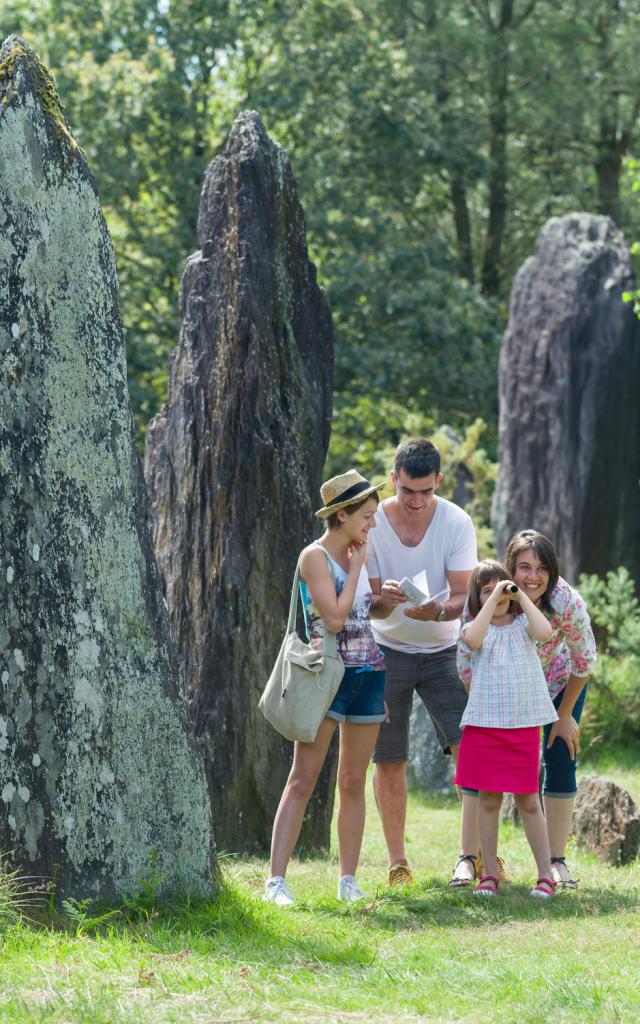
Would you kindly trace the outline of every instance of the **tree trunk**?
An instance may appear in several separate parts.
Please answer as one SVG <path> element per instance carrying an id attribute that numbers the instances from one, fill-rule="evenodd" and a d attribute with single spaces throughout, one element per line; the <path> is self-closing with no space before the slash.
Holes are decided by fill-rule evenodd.
<path id="1" fill-rule="evenodd" d="M 471 226 L 465 184 L 459 176 L 452 175 L 450 182 L 450 193 L 456 234 L 458 258 L 458 263 L 461 275 L 473 284 L 474 275 Z"/>
<path id="2" fill-rule="evenodd" d="M 502 0 L 500 18 L 489 38 L 488 92 L 489 112 L 488 208 L 488 220 L 481 276 L 481 285 L 483 293 L 490 296 L 498 294 L 500 284 L 500 259 L 507 215 L 507 149 L 509 70 L 509 42 L 508 35 L 513 13 L 513 0 Z"/>
<path id="3" fill-rule="evenodd" d="M 622 168 L 622 159 L 617 141 L 600 137 L 595 165 L 597 180 L 597 207 L 600 214 L 611 217 L 616 224 L 620 224 L 620 179 Z"/>

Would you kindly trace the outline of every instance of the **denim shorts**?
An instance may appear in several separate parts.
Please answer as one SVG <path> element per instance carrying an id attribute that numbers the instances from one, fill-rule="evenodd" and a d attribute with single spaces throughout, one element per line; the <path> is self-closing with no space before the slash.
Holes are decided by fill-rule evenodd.
<path id="1" fill-rule="evenodd" d="M 360 669 L 351 667 L 346 667 L 339 689 L 330 707 L 326 713 L 326 717 L 342 722 L 356 724 L 373 724 L 382 722 L 385 716 L 384 699 L 385 670 Z"/>

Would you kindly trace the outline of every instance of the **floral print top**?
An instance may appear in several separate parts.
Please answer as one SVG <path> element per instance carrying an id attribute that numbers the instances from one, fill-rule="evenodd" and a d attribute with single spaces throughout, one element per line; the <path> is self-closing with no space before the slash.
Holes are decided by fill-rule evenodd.
<path id="1" fill-rule="evenodd" d="M 337 635 L 337 648 L 345 667 L 362 669 L 367 668 L 377 671 L 384 671 L 384 656 L 373 636 L 369 614 L 372 596 L 366 564 L 361 570 L 352 607 L 342 629 Z M 313 647 L 320 647 L 323 641 L 325 627 L 306 583 L 300 579 L 300 589 L 308 637 Z M 342 591 L 347 580 L 347 573 L 328 553 L 317 540 L 316 545 L 322 548 L 332 567 L 332 576 L 338 597 Z"/>
<path id="2" fill-rule="evenodd" d="M 582 598 L 561 576 L 549 597 L 553 610 L 550 620 L 553 635 L 545 642 L 537 645 L 538 652 L 549 689 L 550 698 L 555 698 L 564 688 L 570 676 L 588 677 L 596 660 L 596 645 L 587 608 Z M 471 681 L 471 657 L 465 653 L 468 649 L 461 644 L 458 653 L 458 669 L 460 677 L 468 687 Z M 466 606 L 463 615 L 463 625 L 471 619 Z"/>

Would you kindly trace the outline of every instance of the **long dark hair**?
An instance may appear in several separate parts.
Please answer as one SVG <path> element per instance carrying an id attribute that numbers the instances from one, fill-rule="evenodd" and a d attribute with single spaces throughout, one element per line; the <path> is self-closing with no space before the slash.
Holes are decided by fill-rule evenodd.
<path id="1" fill-rule="evenodd" d="M 549 616 L 553 614 L 550 596 L 558 581 L 560 570 L 557 553 L 553 544 L 544 534 L 532 529 L 525 529 L 514 534 L 508 544 L 505 555 L 505 562 L 507 571 L 511 579 L 515 578 L 516 561 L 519 555 L 524 551 L 531 549 L 549 575 L 549 580 L 547 588 L 539 600 L 540 609 Z"/>

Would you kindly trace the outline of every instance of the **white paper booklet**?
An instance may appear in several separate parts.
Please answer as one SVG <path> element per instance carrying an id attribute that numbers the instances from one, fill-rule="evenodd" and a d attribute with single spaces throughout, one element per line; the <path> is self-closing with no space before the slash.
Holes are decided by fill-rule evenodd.
<path id="1" fill-rule="evenodd" d="M 440 600 L 449 593 L 449 587 L 447 587 L 435 595 L 430 595 L 425 569 L 411 579 L 405 577 L 401 580 L 399 585 L 406 595 L 409 603 L 419 606 L 429 603 L 436 600 Z"/>

